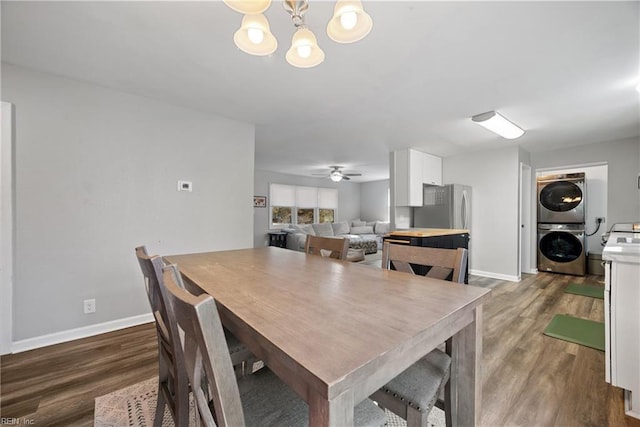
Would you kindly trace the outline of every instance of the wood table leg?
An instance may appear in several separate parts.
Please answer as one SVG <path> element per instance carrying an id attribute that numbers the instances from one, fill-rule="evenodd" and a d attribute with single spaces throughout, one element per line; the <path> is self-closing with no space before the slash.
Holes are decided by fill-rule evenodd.
<path id="1" fill-rule="evenodd" d="M 345 392 L 329 401 L 316 394 L 311 395 L 309 401 L 309 426 L 353 426 L 354 422 L 354 407 L 353 394 L 350 390 Z"/>
<path id="2" fill-rule="evenodd" d="M 475 308 L 474 321 L 468 325 L 452 337 L 451 400 L 451 418 L 453 426 L 474 426 L 479 425 L 481 398 L 481 383 L 480 365 L 482 357 L 482 305 Z"/>

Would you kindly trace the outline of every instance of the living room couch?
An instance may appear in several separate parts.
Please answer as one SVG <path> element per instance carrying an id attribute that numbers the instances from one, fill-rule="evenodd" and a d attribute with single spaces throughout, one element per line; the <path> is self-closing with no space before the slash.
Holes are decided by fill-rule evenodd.
<path id="1" fill-rule="evenodd" d="M 310 234 L 315 236 L 332 237 L 345 237 L 349 239 L 349 247 L 352 249 L 363 249 L 365 254 L 371 254 L 375 253 L 382 248 L 382 236 L 389 231 L 389 222 L 373 221 L 367 222 L 358 220 L 329 223 L 319 223 L 300 225 L 291 225 L 281 230 L 287 232 L 287 248 L 303 252 L 305 248 L 306 236 Z"/>

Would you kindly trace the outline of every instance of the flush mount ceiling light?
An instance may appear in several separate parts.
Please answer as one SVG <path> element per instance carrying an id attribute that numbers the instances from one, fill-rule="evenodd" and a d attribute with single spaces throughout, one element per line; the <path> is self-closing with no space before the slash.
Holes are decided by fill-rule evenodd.
<path id="1" fill-rule="evenodd" d="M 488 112 L 473 116 L 471 119 L 475 122 L 489 130 L 507 139 L 515 139 L 521 136 L 526 132 L 522 129 L 495 111 L 490 111 Z"/>
<path id="2" fill-rule="evenodd" d="M 234 43 L 244 52 L 258 56 L 269 55 L 277 49 L 277 41 L 270 31 L 269 24 L 266 17 L 262 13 L 270 6 L 271 0 L 223 0 L 231 9 L 244 14 L 241 27 L 234 35 Z M 298 68 L 309 68 L 318 65 L 324 61 L 325 56 L 322 50 L 318 45 L 316 37 L 304 22 L 304 16 L 309 7 L 308 0 L 285 0 L 283 4 L 284 8 L 290 15 L 296 30 L 293 35 L 291 46 L 285 56 L 288 63 Z M 372 19 L 364 10 L 360 0 L 337 0 L 334 7 L 334 14 L 327 26 L 327 34 L 333 40 L 339 43 L 351 43 L 361 40 L 372 30 Z"/>

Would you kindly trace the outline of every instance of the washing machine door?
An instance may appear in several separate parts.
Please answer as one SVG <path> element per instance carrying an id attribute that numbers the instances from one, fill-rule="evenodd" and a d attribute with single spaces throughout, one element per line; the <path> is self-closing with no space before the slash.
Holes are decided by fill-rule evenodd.
<path id="1" fill-rule="evenodd" d="M 566 180 L 560 180 L 551 182 L 538 184 L 538 221 L 542 223 L 584 223 L 583 182 L 574 182 Z"/>
<path id="2" fill-rule="evenodd" d="M 574 234 L 562 231 L 551 231 L 541 237 L 539 243 L 539 249 L 542 255 L 553 262 L 560 263 L 569 263 L 575 261 L 583 256 L 583 245 L 580 239 Z"/>

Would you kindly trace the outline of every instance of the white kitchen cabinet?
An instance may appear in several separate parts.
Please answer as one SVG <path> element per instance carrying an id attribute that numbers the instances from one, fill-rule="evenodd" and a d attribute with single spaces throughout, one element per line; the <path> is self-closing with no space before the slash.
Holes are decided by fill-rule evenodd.
<path id="1" fill-rule="evenodd" d="M 625 413 L 631 417 L 640 418 L 640 259 L 640 243 L 633 243 L 634 239 L 638 241 L 637 235 L 630 233 L 612 232 L 603 253 L 603 259 L 607 261 L 605 268 L 605 361 L 606 372 L 605 379 L 613 385 L 624 389 Z"/>
<path id="2" fill-rule="evenodd" d="M 421 153 L 423 162 L 423 178 L 422 182 L 425 184 L 436 185 L 442 185 L 442 158 L 429 154 L 425 153 Z"/>
<path id="3" fill-rule="evenodd" d="M 395 191 L 395 202 L 396 206 L 423 206 L 423 184 L 438 185 L 442 185 L 442 161 L 439 157 L 411 149 L 395 151 L 395 165 L 394 169 Z"/>

